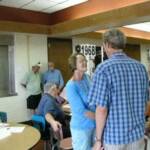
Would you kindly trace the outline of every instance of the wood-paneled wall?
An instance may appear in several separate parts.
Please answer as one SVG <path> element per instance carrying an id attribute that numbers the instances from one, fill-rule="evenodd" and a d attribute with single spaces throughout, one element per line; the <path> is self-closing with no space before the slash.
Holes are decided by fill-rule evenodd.
<path id="1" fill-rule="evenodd" d="M 125 53 L 130 57 L 139 61 L 140 61 L 141 57 L 140 49 L 140 45 L 136 44 L 126 44 L 126 48 L 124 50 Z"/>
<path id="2" fill-rule="evenodd" d="M 66 83 L 71 76 L 71 73 L 68 66 L 68 59 L 69 57 L 72 53 L 72 42 L 71 40 L 57 39 L 48 39 L 48 61 L 51 61 L 55 63 L 55 68 L 59 69 L 61 72 L 63 76 L 65 83 Z"/>

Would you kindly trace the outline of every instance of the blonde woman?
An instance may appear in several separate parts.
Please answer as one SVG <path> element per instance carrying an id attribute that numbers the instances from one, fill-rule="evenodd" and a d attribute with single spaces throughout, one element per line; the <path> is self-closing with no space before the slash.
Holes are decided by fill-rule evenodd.
<path id="1" fill-rule="evenodd" d="M 72 114 L 71 122 L 70 124 L 72 137 L 73 143 L 73 149 L 76 150 L 91 150 L 92 145 L 93 137 L 95 126 L 95 119 L 94 121 L 95 116 L 93 112 L 89 110 L 87 103 L 87 98 L 90 86 L 90 80 L 89 76 L 85 74 L 85 73 L 87 69 L 87 63 L 86 59 L 84 55 L 80 53 L 74 53 L 76 54 L 72 54 L 69 58 L 69 65 L 71 70 L 73 74 L 71 78 L 66 85 L 66 91 L 67 99 L 70 105 Z"/>

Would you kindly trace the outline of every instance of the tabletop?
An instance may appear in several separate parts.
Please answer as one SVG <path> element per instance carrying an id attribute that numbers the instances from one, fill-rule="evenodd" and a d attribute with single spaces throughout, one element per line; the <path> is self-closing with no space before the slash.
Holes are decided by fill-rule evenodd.
<path id="1" fill-rule="evenodd" d="M 0 140 L 0 150 L 27 150 L 33 147 L 40 139 L 40 132 L 38 130 L 31 126 L 22 124 L 18 124 L 12 125 L 11 123 L 10 128 L 11 126 L 16 127 L 25 127 L 23 131 L 20 133 L 11 133 L 11 135 L 5 138 Z M 9 126 L 8 129 L 9 131 Z"/>

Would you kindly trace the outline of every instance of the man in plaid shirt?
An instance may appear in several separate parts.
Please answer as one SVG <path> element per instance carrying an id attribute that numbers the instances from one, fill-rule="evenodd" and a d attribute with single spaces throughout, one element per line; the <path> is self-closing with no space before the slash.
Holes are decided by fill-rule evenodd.
<path id="1" fill-rule="evenodd" d="M 93 150 L 102 150 L 102 143 L 105 150 L 144 150 L 144 133 L 145 115 L 144 115 L 146 103 L 149 98 L 148 89 L 148 76 L 145 67 L 139 62 L 127 56 L 123 51 L 126 41 L 125 35 L 120 31 L 116 29 L 112 29 L 104 33 L 103 38 L 103 47 L 109 59 L 100 64 L 97 68 L 93 77 L 93 81 L 92 86 L 89 93 L 89 105 L 93 107 L 94 105 L 96 108 L 96 139 L 95 144 Z"/>

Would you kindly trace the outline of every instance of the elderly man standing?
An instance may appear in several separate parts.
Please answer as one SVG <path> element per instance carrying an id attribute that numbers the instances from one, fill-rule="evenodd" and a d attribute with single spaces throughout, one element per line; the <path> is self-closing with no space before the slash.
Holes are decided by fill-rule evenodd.
<path id="1" fill-rule="evenodd" d="M 42 64 L 38 63 L 32 66 L 32 71 L 31 71 L 25 75 L 22 81 L 21 80 L 21 85 L 27 89 L 27 108 L 31 110 L 32 114 L 36 113 L 35 112 L 35 108 L 36 109 L 40 101 L 41 97 L 41 76 L 39 72 L 41 65 Z"/>
<path id="2" fill-rule="evenodd" d="M 43 75 L 43 84 L 50 82 L 50 83 L 54 83 L 58 86 L 60 90 L 62 89 L 64 85 L 64 81 L 61 73 L 60 70 L 56 69 L 55 68 L 55 64 L 53 62 L 49 62 L 48 65 L 48 69 Z"/>
<path id="3" fill-rule="evenodd" d="M 149 98 L 148 89 L 148 76 L 145 67 L 139 62 L 127 56 L 123 51 L 126 41 L 125 35 L 120 31 L 116 29 L 112 29 L 104 33 L 103 38 L 103 47 L 109 59 L 105 61 L 97 67 L 93 79 L 93 83 L 89 95 L 89 105 L 96 107 L 96 136 L 95 140 L 94 150 L 102 150 L 102 143 L 105 150 L 144 150 L 144 135 L 145 115 L 144 115 L 146 103 Z"/>

